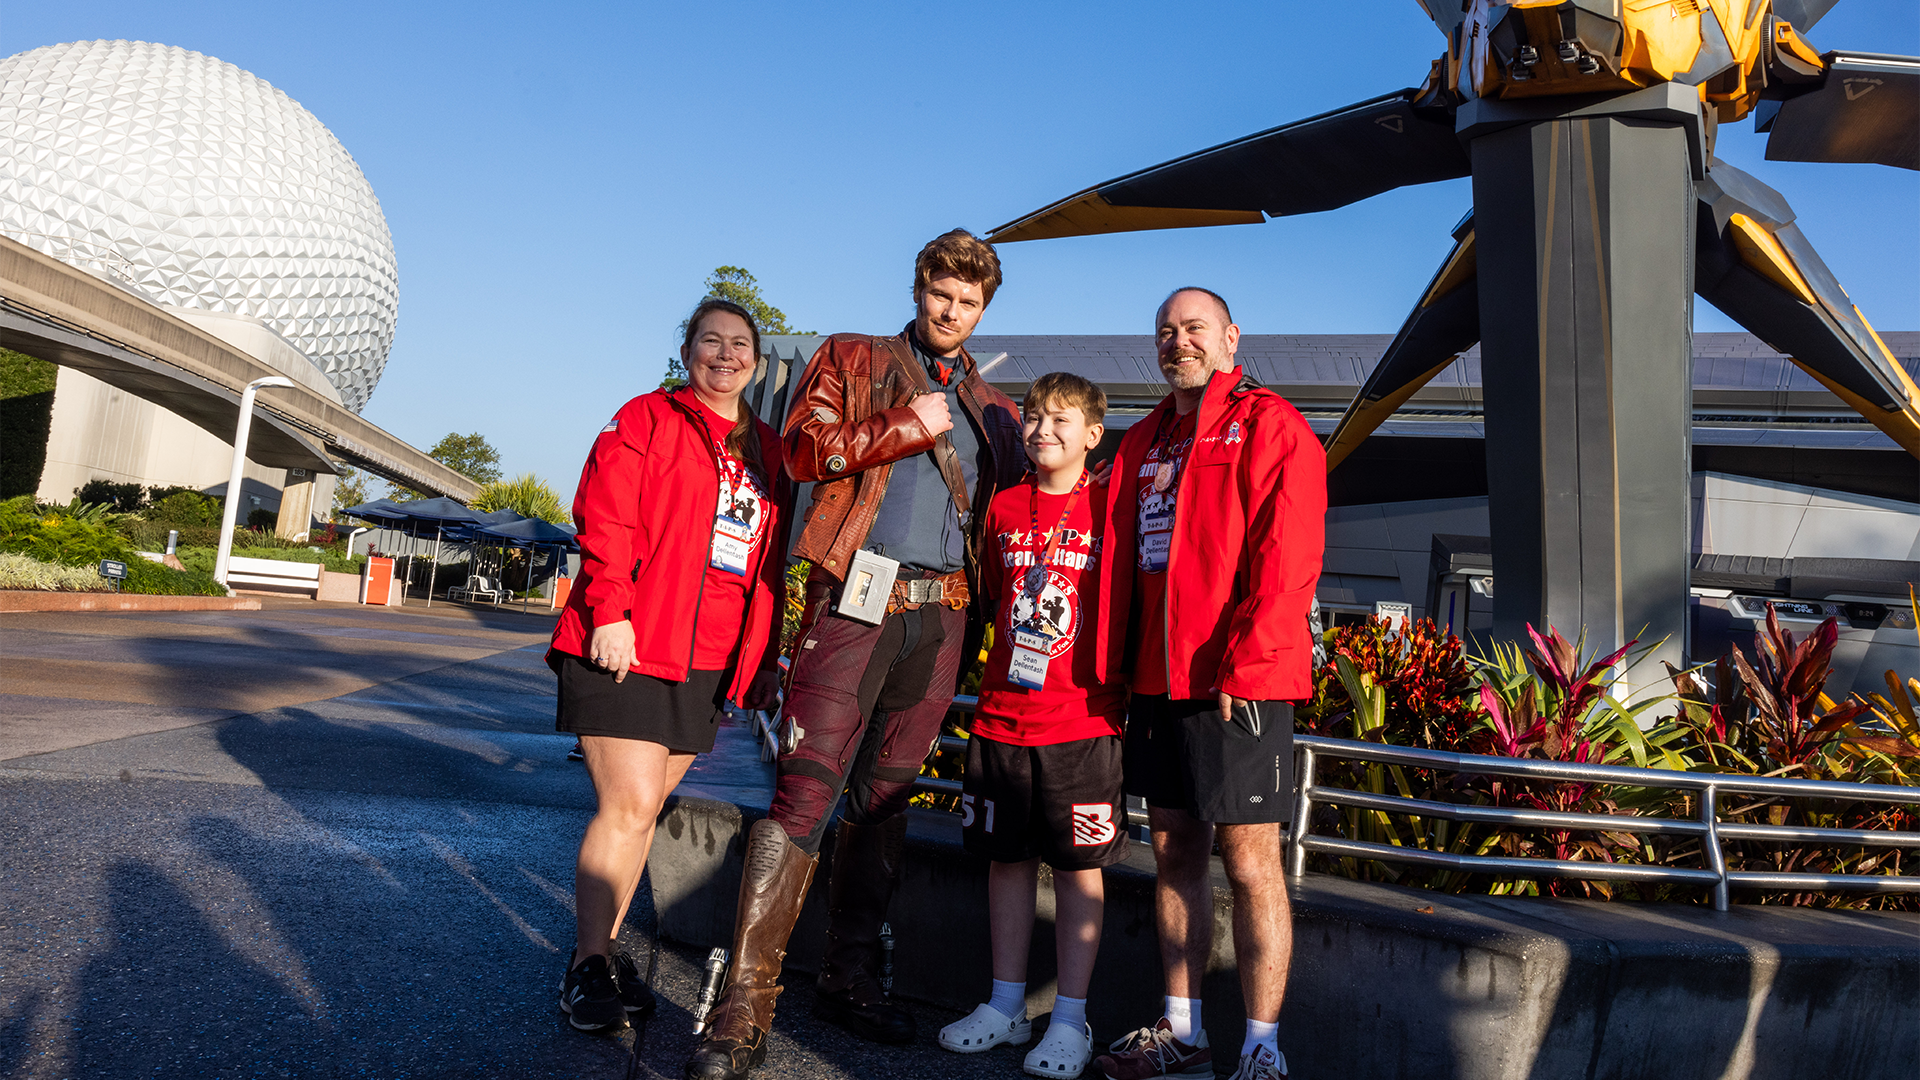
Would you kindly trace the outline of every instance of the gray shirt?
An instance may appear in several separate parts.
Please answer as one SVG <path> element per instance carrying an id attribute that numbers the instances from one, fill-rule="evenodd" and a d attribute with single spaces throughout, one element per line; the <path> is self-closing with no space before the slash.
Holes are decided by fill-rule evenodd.
<path id="1" fill-rule="evenodd" d="M 965 567 L 965 529 L 931 451 L 894 462 L 883 501 L 865 546 L 870 551 L 919 570 L 949 573 Z M 985 444 L 970 415 L 961 404 L 957 390 L 962 377 L 956 357 L 948 384 L 942 388 L 934 361 L 909 334 L 909 343 L 935 392 L 944 392 L 954 425 L 947 435 L 957 454 L 970 498 L 976 490 Z"/>

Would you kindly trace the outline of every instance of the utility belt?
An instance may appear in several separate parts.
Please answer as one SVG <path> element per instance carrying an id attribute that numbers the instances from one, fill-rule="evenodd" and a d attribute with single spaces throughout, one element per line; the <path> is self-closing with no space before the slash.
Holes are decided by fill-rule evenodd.
<path id="1" fill-rule="evenodd" d="M 913 610 L 927 604 L 938 604 L 957 610 L 965 608 L 970 601 L 970 592 L 964 570 L 943 574 L 927 571 L 910 570 L 902 572 L 902 577 L 896 578 L 887 607 L 888 614 L 904 609 Z M 918 577 L 907 577 L 908 574 L 923 574 Z"/>
<path id="2" fill-rule="evenodd" d="M 849 564 L 848 574 L 840 589 L 834 611 L 842 616 L 877 626 L 888 616 L 900 610 L 913 610 L 929 604 L 937 604 L 957 610 L 965 608 L 971 597 L 964 570 L 944 574 L 903 567 L 896 561 L 863 550 L 855 552 Z"/>

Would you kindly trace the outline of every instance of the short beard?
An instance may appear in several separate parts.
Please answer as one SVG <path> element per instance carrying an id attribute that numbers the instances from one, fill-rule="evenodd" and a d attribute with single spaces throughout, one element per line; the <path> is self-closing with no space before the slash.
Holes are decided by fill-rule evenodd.
<path id="1" fill-rule="evenodd" d="M 1201 388 L 1207 385 L 1217 367 L 1205 356 L 1198 358 L 1206 366 L 1194 371 L 1190 374 L 1183 373 L 1177 369 L 1162 365 L 1163 376 L 1171 388 L 1178 390 L 1192 390 Z"/>

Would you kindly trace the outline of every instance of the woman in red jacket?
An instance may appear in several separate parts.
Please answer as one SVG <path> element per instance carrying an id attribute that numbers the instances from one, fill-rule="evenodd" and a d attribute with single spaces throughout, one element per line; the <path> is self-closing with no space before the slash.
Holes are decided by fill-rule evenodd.
<path id="1" fill-rule="evenodd" d="M 783 459 L 779 436 L 740 400 L 757 367 L 759 333 L 746 309 L 710 297 L 690 316 L 681 353 L 689 384 L 642 395 L 625 404 L 594 441 L 573 505 L 582 553 L 580 576 L 554 633 L 547 659 L 559 676 L 558 730 L 579 735 L 598 804 L 580 845 L 576 875 L 576 946 L 561 987 L 560 1006 L 578 1030 L 599 1031 L 624 1027 L 629 1013 L 646 1014 L 655 1003 L 635 964 L 613 944 L 644 867 L 660 809 L 697 754 L 710 751 L 727 700 L 753 710 L 774 705 L 786 534 Z"/>

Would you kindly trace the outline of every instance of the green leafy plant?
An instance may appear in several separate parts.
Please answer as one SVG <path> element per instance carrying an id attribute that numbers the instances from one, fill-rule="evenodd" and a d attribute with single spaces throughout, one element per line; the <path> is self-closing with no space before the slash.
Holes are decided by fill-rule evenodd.
<path id="1" fill-rule="evenodd" d="M 513 511 L 525 517 L 536 518 L 558 525 L 571 525 L 573 521 L 570 510 L 550 484 L 531 473 L 524 473 L 510 480 L 495 481 L 481 486 L 470 505 L 473 510 L 484 512 Z"/>

